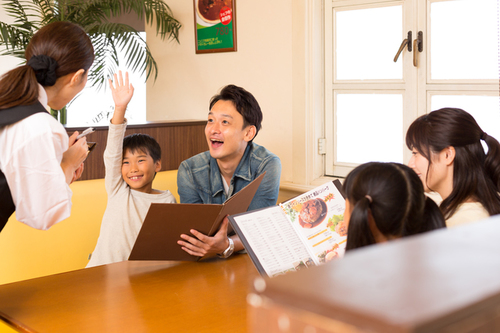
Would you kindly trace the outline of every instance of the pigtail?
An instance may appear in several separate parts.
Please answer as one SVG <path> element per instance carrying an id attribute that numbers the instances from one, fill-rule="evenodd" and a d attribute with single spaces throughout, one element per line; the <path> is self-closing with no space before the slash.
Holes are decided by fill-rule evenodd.
<path id="1" fill-rule="evenodd" d="M 425 196 L 422 182 L 415 172 L 407 166 L 396 163 L 389 163 L 371 162 L 356 167 L 346 178 L 343 187 L 347 199 L 351 208 L 348 230 L 346 250 L 350 250 L 376 243 L 376 236 L 380 234 L 388 240 L 417 234 L 445 227 L 445 222 L 439 207 L 430 199 Z M 374 237 L 372 229 L 377 233 Z"/>
<path id="2" fill-rule="evenodd" d="M 419 233 L 435 230 L 435 229 L 446 228 L 446 225 L 444 217 L 441 211 L 435 202 L 430 198 L 426 196 L 423 214 L 421 226 Z"/>
<path id="3" fill-rule="evenodd" d="M 346 250 L 350 250 L 361 247 L 369 245 L 375 244 L 375 240 L 371 231 L 369 224 L 370 205 L 373 204 L 367 196 L 358 201 L 353 208 L 349 222 L 348 233 L 347 237 Z"/>

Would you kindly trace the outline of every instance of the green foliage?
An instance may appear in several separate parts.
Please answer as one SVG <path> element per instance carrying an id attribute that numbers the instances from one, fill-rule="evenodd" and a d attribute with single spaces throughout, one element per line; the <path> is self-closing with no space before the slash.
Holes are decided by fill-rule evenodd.
<path id="1" fill-rule="evenodd" d="M 181 25 L 174 17 L 169 7 L 161 0 L 28 0 L 3 0 L 3 7 L 7 14 L 15 19 L 13 24 L 0 23 L 0 45 L 6 48 L 0 55 L 11 55 L 24 59 L 24 52 L 33 34 L 44 25 L 57 21 L 68 21 L 80 25 L 89 35 L 93 44 L 95 53 L 95 61 L 89 73 L 89 81 L 101 88 L 107 77 L 112 75 L 120 64 L 118 59 L 117 50 L 124 50 L 126 55 L 126 64 L 135 72 L 146 73 L 147 79 L 152 76 L 156 80 L 158 72 L 157 65 L 146 43 L 137 31 L 129 25 L 109 22 L 110 18 L 134 11 L 140 19 L 144 19 L 147 25 L 151 25 L 156 28 L 156 32 L 163 40 L 172 39 L 179 42 L 178 36 Z M 106 64 L 106 59 L 111 59 L 111 63 Z"/>

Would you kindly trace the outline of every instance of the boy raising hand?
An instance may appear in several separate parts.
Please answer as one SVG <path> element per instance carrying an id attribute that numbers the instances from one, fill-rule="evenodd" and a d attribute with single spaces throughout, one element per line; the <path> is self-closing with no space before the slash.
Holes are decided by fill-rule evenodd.
<path id="1" fill-rule="evenodd" d="M 125 73 L 125 81 L 120 70 L 119 75 L 114 74 L 114 82 L 109 80 L 110 87 L 115 105 L 115 109 L 110 123 L 106 149 L 104 153 L 105 173 L 105 185 L 108 196 L 107 206 L 102 221 L 99 239 L 87 267 L 127 260 L 151 203 L 176 203 L 175 197 L 168 190 L 164 191 L 152 189 L 152 183 L 156 174 L 161 168 L 161 148 L 155 139 L 145 134 L 131 134 L 124 138 L 127 122 L 125 118 L 125 112 L 134 92 L 133 86 L 129 84 L 128 73 Z"/>

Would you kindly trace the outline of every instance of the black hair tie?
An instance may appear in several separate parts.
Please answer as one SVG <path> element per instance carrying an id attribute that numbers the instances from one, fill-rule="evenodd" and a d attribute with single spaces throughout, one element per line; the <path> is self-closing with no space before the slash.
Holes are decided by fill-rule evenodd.
<path id="1" fill-rule="evenodd" d="M 32 57 L 31 57 L 27 63 L 28 66 L 32 67 L 35 72 L 37 80 L 42 86 L 53 86 L 55 83 L 57 78 L 56 75 L 56 71 L 58 64 L 56 60 L 49 56 L 45 55 L 37 55 Z"/>
<path id="2" fill-rule="evenodd" d="M 485 141 L 487 137 L 487 133 L 485 132 L 483 132 L 481 136 L 481 138 L 484 142 Z"/>

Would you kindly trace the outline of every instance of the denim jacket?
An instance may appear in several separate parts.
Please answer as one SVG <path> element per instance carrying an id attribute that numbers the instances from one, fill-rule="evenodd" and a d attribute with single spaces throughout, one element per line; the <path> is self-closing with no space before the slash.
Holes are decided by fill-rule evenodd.
<path id="1" fill-rule="evenodd" d="M 243 156 L 233 176 L 229 185 L 229 189 L 228 198 L 239 191 L 264 172 L 266 173 L 250 205 L 248 210 L 252 210 L 275 205 L 278 197 L 281 168 L 281 163 L 279 158 L 265 148 L 254 143 L 250 143 L 247 147 Z M 219 168 L 216 159 L 212 158 L 209 151 L 205 151 L 182 162 L 179 168 L 177 179 L 178 191 L 181 203 L 193 203 L 222 204 L 227 200 Z"/>

